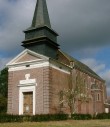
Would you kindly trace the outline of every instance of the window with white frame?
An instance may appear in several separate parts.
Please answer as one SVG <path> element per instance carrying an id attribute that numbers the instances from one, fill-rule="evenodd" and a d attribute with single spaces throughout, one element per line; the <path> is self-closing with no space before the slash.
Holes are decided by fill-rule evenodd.
<path id="1" fill-rule="evenodd" d="M 101 100 L 100 93 L 97 93 L 97 101 L 100 101 Z"/>

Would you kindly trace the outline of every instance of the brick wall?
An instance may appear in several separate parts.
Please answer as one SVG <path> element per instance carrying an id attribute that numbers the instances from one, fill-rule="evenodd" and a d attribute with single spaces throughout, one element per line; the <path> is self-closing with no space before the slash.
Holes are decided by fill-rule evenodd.
<path id="1" fill-rule="evenodd" d="M 53 68 L 50 68 L 51 72 L 51 84 L 50 82 L 51 89 L 50 94 L 51 92 L 50 96 L 51 94 L 50 98 L 51 96 L 50 101 L 51 99 L 50 104 L 51 108 L 50 109 L 50 113 L 59 113 L 61 109 L 60 108 L 60 103 L 58 102 L 60 102 L 59 98 L 60 98 L 59 92 L 65 89 L 68 89 L 69 87 L 69 81 L 70 75 L 66 73 L 60 71 Z M 66 112 L 68 111 L 68 109 L 67 104 L 66 107 L 62 110 Z"/>
<path id="2" fill-rule="evenodd" d="M 13 90 L 12 86 L 13 88 L 13 72 L 10 72 L 8 75 L 8 107 L 6 108 L 8 108 L 7 112 L 8 114 L 12 114 L 12 100 Z"/>
<path id="3" fill-rule="evenodd" d="M 36 111 L 36 114 L 43 114 L 54 113 L 58 113 L 61 111 L 65 112 L 66 113 L 70 113 L 68 105 L 65 103 L 63 108 L 61 110 L 59 102 L 59 96 L 60 98 L 59 92 L 65 89 L 68 89 L 70 84 L 70 74 L 51 67 L 39 67 L 41 68 L 23 70 L 17 71 L 9 72 L 9 76 L 8 93 L 8 113 L 11 114 L 18 114 L 19 112 L 19 87 L 18 87 L 20 79 L 21 80 L 25 80 L 25 74 L 30 74 L 30 79 L 36 79 L 37 83 L 36 90 L 36 103 L 35 107 Z M 94 80 L 94 78 L 89 76 L 88 74 L 83 74 L 83 78 L 85 78 L 88 86 L 87 89 L 87 90 L 89 94 L 92 98 L 87 102 L 82 104 L 78 106 L 77 111 L 77 113 L 88 113 L 93 114 L 94 112 L 94 108 L 93 110 L 94 105 L 93 98 L 91 90 L 91 84 Z M 97 84 L 101 85 L 101 90 L 102 91 L 97 91 L 98 93 L 100 92 L 101 98 L 101 100 L 96 102 L 95 107 L 96 105 L 96 111 L 99 112 L 104 112 L 104 108 L 105 94 L 106 93 L 104 87 L 105 89 L 103 82 L 97 80 Z M 77 73 L 78 75 L 78 70 L 73 69 L 73 79 L 75 80 Z"/>
<path id="4" fill-rule="evenodd" d="M 19 112 L 19 87 L 18 87 L 20 79 L 21 80 L 25 80 L 25 74 L 30 74 L 31 78 L 30 76 L 30 79 L 36 79 L 37 83 L 36 92 L 36 114 L 42 114 L 44 111 L 43 95 L 43 68 L 37 68 L 35 69 L 30 69 L 17 71 L 11 72 L 9 72 L 9 77 L 8 92 L 8 113 L 11 114 L 18 114 Z"/>

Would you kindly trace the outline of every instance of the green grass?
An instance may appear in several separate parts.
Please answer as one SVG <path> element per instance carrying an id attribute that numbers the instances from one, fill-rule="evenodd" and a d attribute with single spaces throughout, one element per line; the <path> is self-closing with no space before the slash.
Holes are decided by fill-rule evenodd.
<path id="1" fill-rule="evenodd" d="M 60 121 L 54 122 L 56 121 L 52 122 L 38 122 L 34 123 L 36 122 L 30 123 L 32 122 L 17 123 L 6 123 L 0 124 L 0 127 L 110 127 L 110 120 L 87 120 L 83 121 L 79 120 L 81 121 L 73 120 L 69 120 L 67 121 Z"/>

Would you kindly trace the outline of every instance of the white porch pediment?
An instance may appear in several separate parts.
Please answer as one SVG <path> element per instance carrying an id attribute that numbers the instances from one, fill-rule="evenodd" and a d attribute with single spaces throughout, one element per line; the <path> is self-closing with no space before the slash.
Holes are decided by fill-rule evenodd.
<path id="1" fill-rule="evenodd" d="M 43 55 L 37 53 L 27 49 L 25 50 L 18 55 L 7 64 L 7 66 L 20 65 L 21 64 L 28 63 L 32 62 L 30 63 L 34 62 L 45 61 L 47 61 L 49 58 Z"/>

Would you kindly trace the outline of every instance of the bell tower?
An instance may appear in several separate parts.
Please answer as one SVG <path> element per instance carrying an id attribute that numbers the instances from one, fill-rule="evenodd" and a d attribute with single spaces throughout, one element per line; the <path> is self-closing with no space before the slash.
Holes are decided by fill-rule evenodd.
<path id="1" fill-rule="evenodd" d="M 31 27 L 24 31 L 25 35 L 25 40 L 21 43 L 23 43 L 22 45 L 23 47 L 43 55 L 56 59 L 57 57 L 57 51 L 59 48 L 59 44 L 57 42 L 57 37 L 58 35 L 51 27 L 48 11 L 47 7 L 46 0 L 37 0 L 37 4 L 36 5 L 34 14 Z"/>

